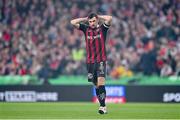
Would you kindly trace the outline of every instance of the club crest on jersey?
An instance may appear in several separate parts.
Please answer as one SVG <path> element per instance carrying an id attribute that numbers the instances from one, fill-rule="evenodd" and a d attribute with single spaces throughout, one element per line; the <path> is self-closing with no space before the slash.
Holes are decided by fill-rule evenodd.
<path id="1" fill-rule="evenodd" d="M 92 73 L 88 73 L 88 79 L 92 79 L 93 78 L 93 74 Z"/>

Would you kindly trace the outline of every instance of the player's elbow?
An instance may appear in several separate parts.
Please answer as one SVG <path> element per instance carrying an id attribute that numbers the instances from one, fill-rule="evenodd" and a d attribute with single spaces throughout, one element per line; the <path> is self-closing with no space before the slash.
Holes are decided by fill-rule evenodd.
<path id="1" fill-rule="evenodd" d="M 76 23 L 74 22 L 76 21 L 72 20 L 69 22 L 73 25 Z"/>
<path id="2" fill-rule="evenodd" d="M 112 16 L 109 16 L 109 19 L 112 20 Z"/>
<path id="3" fill-rule="evenodd" d="M 70 22 L 75 28 L 79 28 L 79 24 L 75 21 L 77 20 L 71 20 Z"/>
<path id="4" fill-rule="evenodd" d="M 109 22 L 112 22 L 112 16 L 109 16 L 108 19 Z"/>
<path id="5" fill-rule="evenodd" d="M 106 24 L 111 25 L 112 23 L 112 16 L 108 16 L 107 19 Z"/>

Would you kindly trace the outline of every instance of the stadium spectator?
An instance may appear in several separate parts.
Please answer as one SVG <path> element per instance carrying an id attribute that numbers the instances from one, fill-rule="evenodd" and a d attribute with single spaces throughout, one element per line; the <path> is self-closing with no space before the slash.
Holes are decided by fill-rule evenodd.
<path id="1" fill-rule="evenodd" d="M 141 0 L 93 0 L 89 1 L 83 0 L 76 0 L 70 1 L 60 0 L 15 0 L 11 1 L 3 0 L 0 3 L 0 73 L 2 75 L 14 74 L 17 75 L 26 75 L 26 74 L 43 76 L 43 78 L 57 76 L 63 74 L 80 74 L 84 73 L 85 65 L 84 51 L 82 51 L 85 46 L 83 40 L 85 39 L 79 37 L 82 33 L 75 31 L 69 23 L 72 18 L 83 17 L 92 10 L 98 10 L 95 12 L 102 14 L 109 14 L 114 17 L 110 36 L 109 37 L 107 49 L 109 62 L 107 66 L 110 72 L 118 68 L 114 68 L 117 64 L 121 65 L 125 60 L 129 70 L 135 73 L 140 72 L 149 75 L 153 74 L 164 75 L 164 69 L 171 68 L 171 75 L 176 75 L 179 73 L 180 65 L 180 33 L 180 17 L 179 0 L 151 0 L 147 1 Z"/>

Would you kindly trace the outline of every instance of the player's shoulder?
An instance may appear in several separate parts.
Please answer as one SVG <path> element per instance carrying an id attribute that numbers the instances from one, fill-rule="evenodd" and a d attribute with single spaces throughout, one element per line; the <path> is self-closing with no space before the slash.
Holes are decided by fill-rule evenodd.
<path id="1" fill-rule="evenodd" d="M 84 23 L 80 23 L 80 25 L 84 27 L 88 27 L 88 25 Z"/>
<path id="2" fill-rule="evenodd" d="M 79 29 L 85 31 L 86 31 L 86 30 L 88 27 L 88 25 L 84 23 L 80 23 Z"/>

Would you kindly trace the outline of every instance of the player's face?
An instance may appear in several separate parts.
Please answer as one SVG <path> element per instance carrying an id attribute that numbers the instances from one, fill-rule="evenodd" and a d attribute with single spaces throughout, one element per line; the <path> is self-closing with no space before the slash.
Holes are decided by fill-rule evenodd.
<path id="1" fill-rule="evenodd" d="M 91 28 L 95 28 L 97 26 L 98 22 L 98 18 L 94 17 L 88 20 L 89 24 L 89 25 Z"/>

